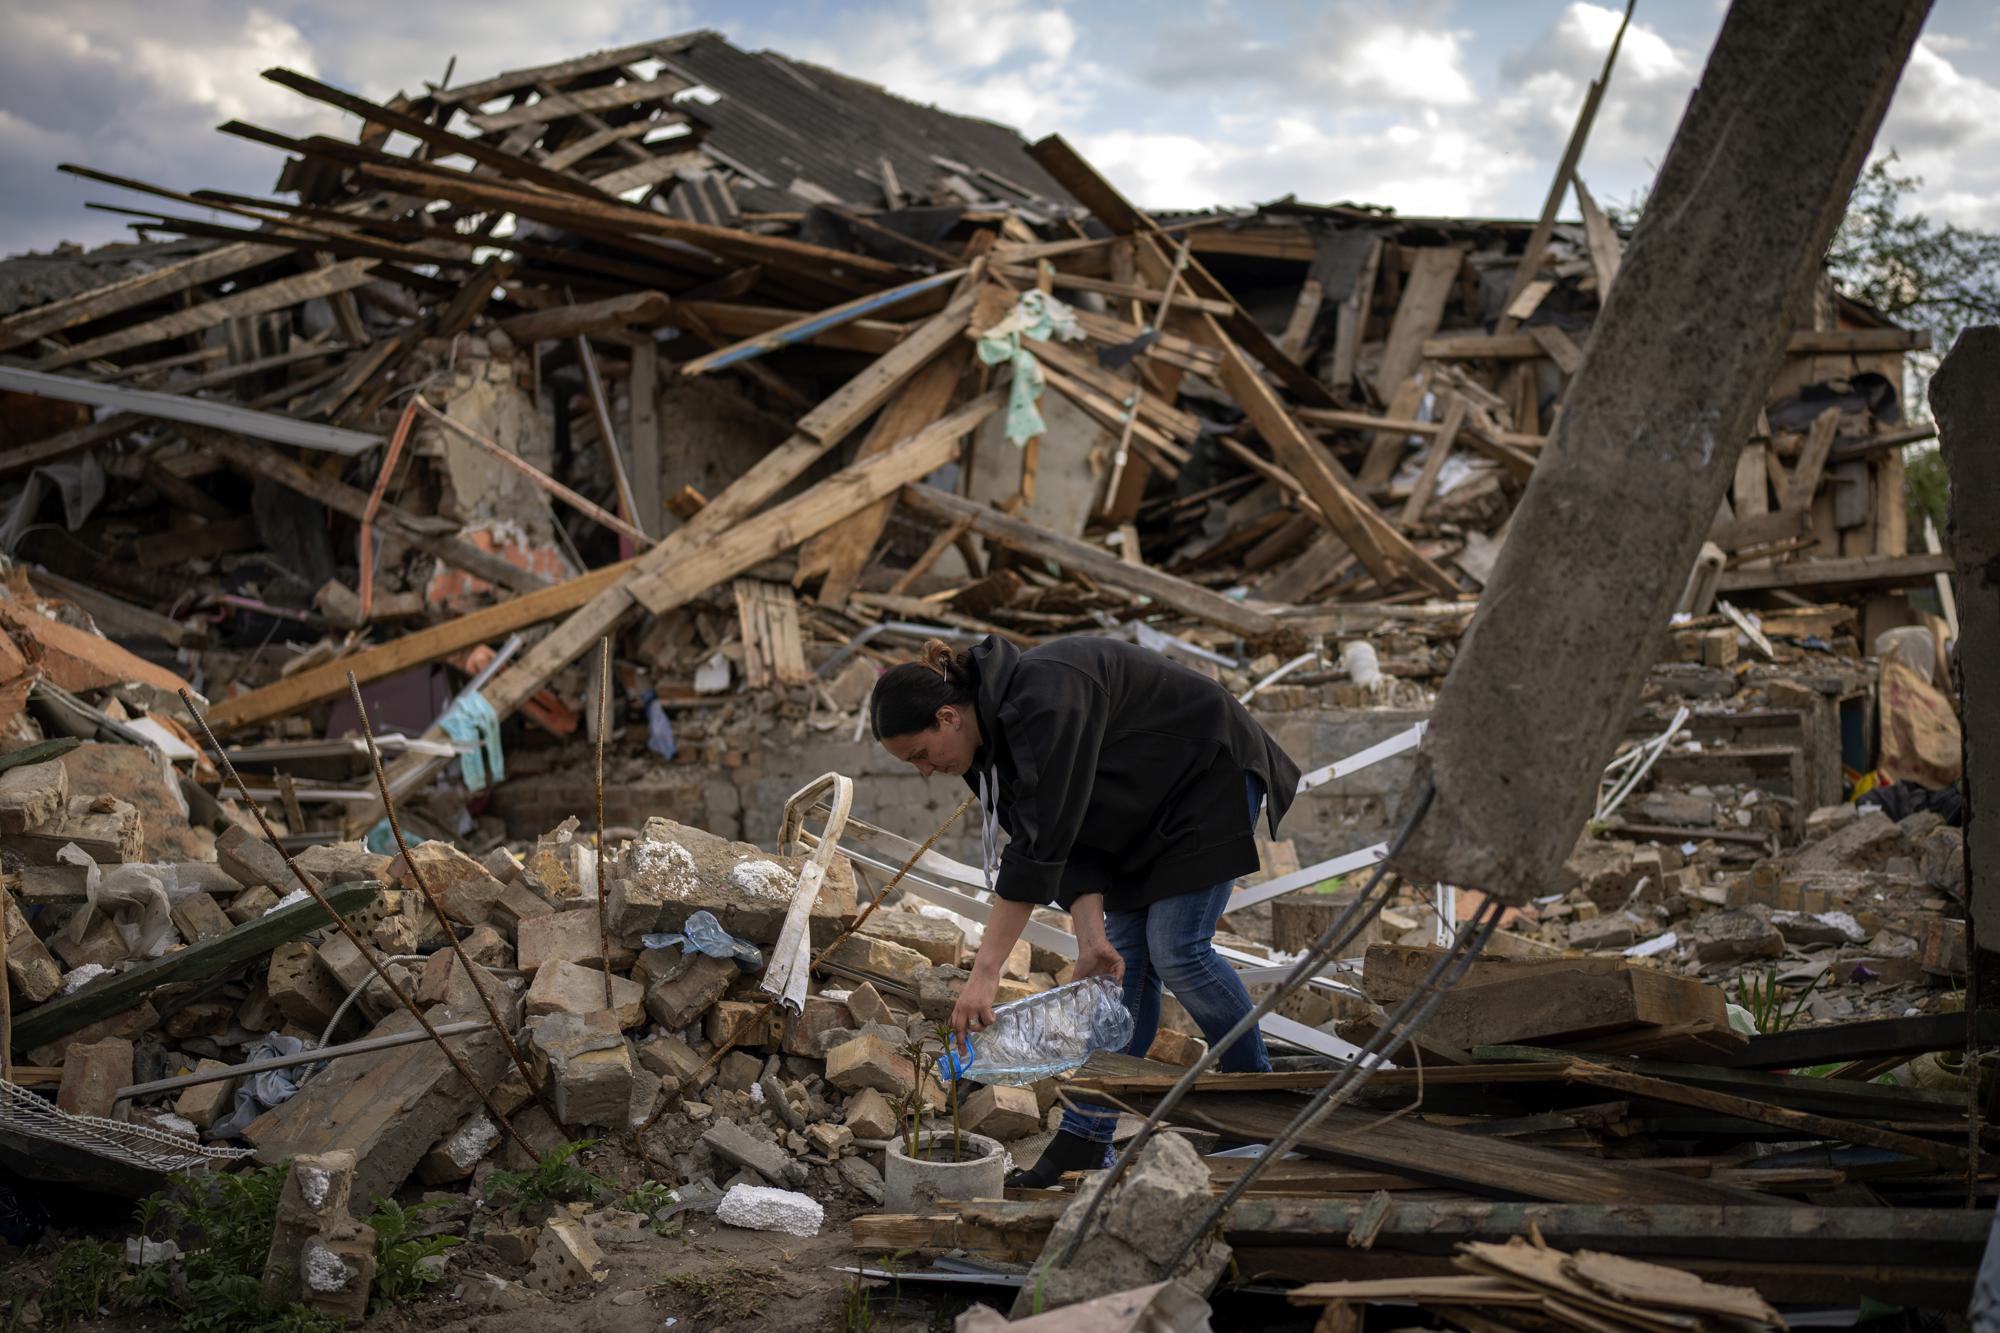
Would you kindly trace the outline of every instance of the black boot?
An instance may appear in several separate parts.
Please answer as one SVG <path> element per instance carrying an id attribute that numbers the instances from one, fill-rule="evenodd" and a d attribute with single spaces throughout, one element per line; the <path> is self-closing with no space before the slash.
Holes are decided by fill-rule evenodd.
<path id="1" fill-rule="evenodd" d="M 1011 1171 L 1004 1182 L 1008 1188 L 1047 1189 L 1056 1187 L 1065 1173 L 1100 1169 L 1104 1164 L 1109 1145 L 1065 1131 L 1058 1131 L 1043 1152 L 1033 1167 Z"/>

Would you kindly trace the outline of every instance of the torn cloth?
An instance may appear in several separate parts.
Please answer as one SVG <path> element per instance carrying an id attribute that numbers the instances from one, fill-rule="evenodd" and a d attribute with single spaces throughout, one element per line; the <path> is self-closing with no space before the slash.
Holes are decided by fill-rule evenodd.
<path id="1" fill-rule="evenodd" d="M 1024 293 L 1007 316 L 980 334 L 976 351 L 983 364 L 1011 363 L 1012 373 L 1005 432 L 1008 439 L 1020 446 L 1044 432 L 1046 426 L 1037 406 L 1045 381 L 1038 361 L 1024 342 L 1046 342 L 1052 337 L 1074 342 L 1084 336 L 1072 310 L 1065 303 L 1037 289 Z"/>
<path id="2" fill-rule="evenodd" d="M 477 748 L 459 755 L 460 768 L 469 790 L 476 792 L 505 779 L 504 755 L 502 751 L 500 721 L 491 705 L 478 690 L 468 690 L 453 703 L 436 722 L 453 740 L 472 744 Z"/>

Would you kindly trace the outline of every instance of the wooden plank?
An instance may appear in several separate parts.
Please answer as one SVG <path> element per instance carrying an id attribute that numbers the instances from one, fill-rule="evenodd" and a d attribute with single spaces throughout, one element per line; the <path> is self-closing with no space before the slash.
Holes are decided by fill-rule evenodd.
<path id="1" fill-rule="evenodd" d="M 1385 588 L 1408 576 L 1437 592 L 1455 597 L 1458 586 L 1442 571 L 1425 559 L 1372 505 L 1352 490 L 1351 482 L 1319 442 L 1311 437 L 1211 317 L 1203 317 L 1215 342 L 1222 352 L 1221 377 L 1223 384 L 1283 466 L 1291 471 L 1318 507 L 1330 530 L 1346 544 Z"/>
<path id="2" fill-rule="evenodd" d="M 1929 1052 L 1964 1049 L 1967 1037 L 1967 1018 L 1963 1011 L 1895 1018 L 1868 1020 L 1754 1036 L 1741 1051 L 1716 1056 L 1716 1063 L 1727 1068 L 1779 1070 L 1894 1056 L 1912 1056 Z M 1980 1011 L 1980 1045 L 2000 1047 L 2000 1011 Z"/>
<path id="3" fill-rule="evenodd" d="M 1468 413 L 1468 403 L 1462 395 L 1451 394 L 1442 426 L 1430 446 L 1418 478 L 1413 486 L 1399 520 L 1402 527 L 1409 528 L 1418 522 L 1433 496 L 1444 463 L 1455 443 Z"/>
<path id="4" fill-rule="evenodd" d="M 461 155 L 498 174 L 564 194 L 603 198 L 593 186 L 569 174 L 552 170 L 519 154 L 455 133 L 434 122 L 405 113 L 336 88 L 291 70 L 280 67 L 264 70 L 262 77 L 308 98 L 359 116 L 367 123 L 410 135 L 436 150 L 434 157 Z"/>
<path id="5" fill-rule="evenodd" d="M 1142 234 L 1157 241 L 1167 233 L 1128 201 L 1059 135 L 1049 135 L 1027 147 L 1028 154 L 1118 236 Z M 1224 318 L 1231 335 L 1241 347 L 1276 376 L 1293 395 L 1312 405 L 1331 407 L 1339 405 L 1324 385 L 1285 354 L 1225 288 L 1198 260 L 1190 259 L 1185 275 L 1186 286 L 1195 296 L 1230 302 L 1234 311 Z M 1157 253 L 1149 279 L 1164 290 L 1166 255 Z"/>
<path id="6" fill-rule="evenodd" d="M 1929 346 L 1928 334 L 1900 329 L 1869 329 L 1825 331 L 1801 330 L 1790 335 L 1786 350 L 1789 355 L 1848 354 L 1920 350 Z M 1546 355 L 1541 345 L 1526 332 L 1498 334 L 1451 334 L 1428 339 L 1422 346 L 1422 357 L 1437 360 L 1507 360 L 1530 359 Z"/>
<path id="7" fill-rule="evenodd" d="M 1838 408 L 1828 408 L 1815 418 L 1801 447 L 1799 458 L 1788 476 L 1782 495 L 1781 504 L 1783 508 L 1809 512 L 1829 459 L 1840 416 Z"/>
<path id="8" fill-rule="evenodd" d="M 428 98 L 444 106 L 476 105 L 539 83 L 560 84 L 576 78 L 683 49 L 700 34 L 689 34 L 683 37 L 648 41 L 600 51 L 543 65 L 507 71 L 491 78 L 454 87 L 429 89 Z"/>
<path id="9" fill-rule="evenodd" d="M 1375 382 L 1377 400 L 1387 403 L 1406 379 L 1415 372 L 1424 353 L 1425 341 L 1435 336 L 1463 260 L 1463 252 L 1451 247 L 1426 247 L 1415 250 L 1415 260 L 1396 310 Z"/>
<path id="10" fill-rule="evenodd" d="M 1964 1173 L 1968 1164 L 1966 1152 L 1961 1148 L 1861 1122 L 1806 1112 L 1755 1099 L 1686 1085 L 1580 1061 L 1567 1075 L 1571 1081 L 1750 1120 L 1796 1132 L 1800 1137 L 1829 1139 L 1901 1153 L 1952 1172 Z"/>
<path id="11" fill-rule="evenodd" d="M 42 1004 L 16 1020 L 13 1041 L 21 1050 L 40 1046 L 136 1005 L 155 988 L 169 983 L 209 978 L 269 954 L 276 946 L 332 922 L 318 903 L 308 899 L 239 925 L 226 934 L 139 964 Z M 380 888 L 373 882 L 334 885 L 323 890 L 329 904 L 347 916 L 373 902 Z"/>
<path id="12" fill-rule="evenodd" d="M 872 312 L 889 308 L 907 299 L 963 278 L 969 270 L 961 268 L 936 274 L 788 320 L 783 324 L 680 364 L 679 373 L 690 376 L 760 356 L 791 343 L 805 341 L 815 334 L 837 327 Z"/>
<path id="13" fill-rule="evenodd" d="M 1358 475 L 1359 482 L 1365 486 L 1387 485 L 1400 466 L 1408 433 L 1401 429 L 1401 423 L 1408 421 L 1423 402 L 1429 375 L 1420 371 L 1397 386 L 1383 421 L 1396 424 L 1376 428 Z M 1441 422 L 1425 423 L 1433 434 Z"/>
<path id="14" fill-rule="evenodd" d="M 14 314 L 0 321 L 0 351 L 10 350 L 49 335 L 179 293 L 209 282 L 228 278 L 289 254 L 288 247 L 264 244 L 236 243 Z"/>
<path id="15" fill-rule="evenodd" d="M 1324 285 L 1316 278 L 1308 277 L 1302 284 L 1286 325 L 1278 340 L 1279 349 L 1295 361 L 1302 359 L 1310 336 L 1324 301 Z"/>
<path id="16" fill-rule="evenodd" d="M 1597 297 L 1600 309 L 1604 306 L 1622 262 L 1623 242 L 1618 233 L 1581 178 L 1573 175 L 1572 180 L 1583 217 L 1586 239 L 1598 287 Z"/>
<path id="17" fill-rule="evenodd" d="M 1189 615 L 1251 638 L 1270 634 L 1278 623 L 1271 617 L 1211 591 L 1150 568 L 1130 565 L 1097 546 L 1063 537 L 958 496 L 924 485 L 911 485 L 901 493 L 902 502 L 917 511 L 947 523 L 970 518 L 972 529 L 989 541 L 1060 564 L 1105 585 L 1140 593 Z"/>
<path id="18" fill-rule="evenodd" d="M 283 453 L 224 432 L 185 427 L 182 433 L 216 455 L 237 472 L 265 478 L 358 521 L 367 512 L 368 494 L 309 468 Z M 401 540 L 479 578 L 516 591 L 529 592 L 551 586 L 543 576 L 513 564 L 450 533 L 436 531 L 437 519 L 421 519 L 396 506 L 385 502 L 377 507 L 374 523 L 394 531 Z"/>
<path id="19" fill-rule="evenodd" d="M 42 595 L 71 602 L 89 614 L 98 627 L 114 637 L 129 635 L 152 637 L 175 647 L 203 639 L 200 633 L 192 633 L 180 622 L 152 610 L 134 605 L 110 594 L 36 566 L 27 566 L 25 572 L 30 584 Z"/>
<path id="20" fill-rule="evenodd" d="M 793 318 L 796 313 L 786 309 L 707 300 L 676 300 L 661 317 L 658 323 L 731 338 L 750 337 L 781 326 Z M 879 355 L 889 350 L 909 332 L 907 325 L 891 320 L 860 319 L 815 333 L 805 341 L 814 346 Z M 744 369 L 755 369 L 755 362 L 747 364 Z"/>
<path id="21" fill-rule="evenodd" d="M 948 405 L 971 358 L 971 348 L 960 339 L 918 371 L 887 402 L 855 452 L 856 459 L 875 456 L 939 417 Z M 822 605 L 837 606 L 846 601 L 857 585 L 860 574 L 883 531 L 895 502 L 892 497 L 856 514 L 811 539 L 800 550 L 794 582 L 800 584 L 819 574 L 824 576 L 816 598 Z"/>
<path id="22" fill-rule="evenodd" d="M 649 101 L 666 101 L 691 86 L 688 80 L 672 74 L 664 74 L 649 80 L 604 85 L 546 96 L 532 102 L 522 102 L 499 112 L 469 115 L 470 123 L 484 133 L 496 133 L 522 126 L 539 125 L 585 113 L 621 108 Z"/>
<path id="23" fill-rule="evenodd" d="M 1726 552 L 1731 552 L 1783 541 L 1789 538 L 1809 535 L 1812 530 L 1812 516 L 1808 508 L 1746 515 L 1716 523 L 1711 529 L 1706 540 Z"/>
<path id="24" fill-rule="evenodd" d="M 477 645 L 498 642 L 511 633 L 572 612 L 612 586 L 633 569 L 637 561 L 627 561 L 593 570 L 579 577 L 522 594 L 321 666 L 304 670 L 261 688 L 217 702 L 208 715 L 212 727 L 221 734 L 273 718 L 288 716 L 322 700 L 345 693 L 349 671 L 364 683 L 435 661 Z"/>
<path id="25" fill-rule="evenodd" d="M 1552 324 L 1534 325 L 1528 329 L 1529 335 L 1557 365 L 1565 376 L 1574 376 L 1581 369 L 1584 358 L 1583 350 L 1566 331 Z"/>
<path id="26" fill-rule="evenodd" d="M 500 321 L 498 327 L 517 343 L 564 340 L 582 335 L 597 336 L 635 325 L 648 328 L 664 322 L 673 300 L 664 292 L 639 290 L 581 304 L 563 304 L 512 316 Z"/>
<path id="27" fill-rule="evenodd" d="M 632 579 L 632 595 L 656 615 L 671 610 L 726 579 L 784 551 L 956 458 L 961 437 L 1001 407 L 1003 395 L 995 390 L 883 452 L 853 464 L 799 496 L 711 537 L 678 559 Z"/>
<path id="28" fill-rule="evenodd" d="M 1371 313 L 1376 281 L 1384 245 L 1379 237 L 1370 237 L 1368 249 L 1352 292 L 1341 301 L 1337 311 L 1334 345 L 1328 369 L 1328 379 L 1333 393 L 1344 397 L 1350 395 L 1356 379 L 1359 351 Z"/>
<path id="29" fill-rule="evenodd" d="M 1952 570 L 1950 556 L 1924 553 L 1898 556 L 1881 555 L 1817 558 L 1763 568 L 1742 568 L 1724 571 L 1717 586 L 1721 592 L 1808 587 L 1919 587 L 1934 575 Z"/>
<path id="30" fill-rule="evenodd" d="M 1753 441 L 1745 445 L 1738 458 L 1730 496 L 1734 515 L 1738 520 L 1766 515 L 1770 510 L 1765 444 Z"/>
<path id="31" fill-rule="evenodd" d="M 891 263 L 803 242 L 686 220 L 614 200 L 555 195 L 507 187 L 470 174 L 439 169 L 420 170 L 362 162 L 361 173 L 427 198 L 440 198 L 469 206 L 505 209 L 543 222 L 679 240 L 715 254 L 766 265 L 858 293 L 903 279 L 903 271 Z"/>
<path id="32" fill-rule="evenodd" d="M 1386 1171 L 1477 1194 L 1570 1203 L 1635 1204 L 1758 1204 L 1763 1199 L 1750 1191 L 1429 1125 L 1408 1118 L 1386 1121 L 1376 1112 L 1338 1105 L 1295 1142 L 1296 1151 L 1355 1167 Z M 1295 1095 L 1272 1093 L 1191 1094 L 1176 1107 L 1176 1120 L 1232 1136 L 1266 1143 L 1292 1120 L 1301 1104 Z M 1126 1101 L 1144 1111 L 1158 1099 L 1135 1093 Z"/>
<path id="33" fill-rule="evenodd" d="M 201 331 L 241 317 L 289 308 L 306 300 L 356 288 L 371 281 L 375 260 L 351 260 L 281 279 L 88 339 L 34 363 L 37 369 L 48 370 Z"/>
<path id="34" fill-rule="evenodd" d="M 590 178 L 592 185 L 609 194 L 622 195 L 641 186 L 654 185 L 689 170 L 702 171 L 713 166 L 713 160 L 697 147 L 677 152 L 664 152 L 640 162 L 630 164 Z"/>
<path id="35" fill-rule="evenodd" d="M 663 532 L 666 526 L 662 492 L 660 423 L 657 380 L 658 346 L 650 336 L 637 337 L 631 344 L 631 368 L 628 380 L 629 422 L 632 482 L 636 525 L 649 534 Z"/>

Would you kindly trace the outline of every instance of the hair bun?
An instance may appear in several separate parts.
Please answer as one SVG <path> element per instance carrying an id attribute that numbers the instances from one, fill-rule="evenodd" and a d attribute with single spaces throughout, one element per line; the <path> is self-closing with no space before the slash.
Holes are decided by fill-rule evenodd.
<path id="1" fill-rule="evenodd" d="M 952 649 L 943 640 L 931 639 L 925 642 L 921 651 L 921 661 L 926 665 L 948 679 L 952 678 L 954 665 Z"/>

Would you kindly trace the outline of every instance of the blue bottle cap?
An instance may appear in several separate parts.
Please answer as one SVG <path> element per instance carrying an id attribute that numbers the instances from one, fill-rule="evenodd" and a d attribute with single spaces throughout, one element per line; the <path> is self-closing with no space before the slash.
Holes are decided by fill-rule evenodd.
<path id="1" fill-rule="evenodd" d="M 969 1048 L 961 1052 L 958 1045 L 958 1038 L 954 1035 L 946 1044 L 946 1048 L 939 1058 L 938 1067 L 941 1074 L 954 1081 L 963 1077 L 971 1070 L 976 1058 L 976 1053 Z"/>

